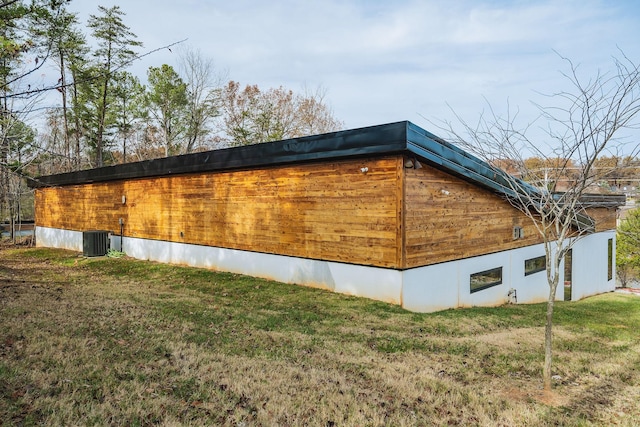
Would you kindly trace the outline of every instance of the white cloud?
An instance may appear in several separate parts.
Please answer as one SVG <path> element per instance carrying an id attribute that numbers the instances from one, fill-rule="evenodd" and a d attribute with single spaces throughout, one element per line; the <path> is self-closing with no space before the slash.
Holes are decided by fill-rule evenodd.
<path id="1" fill-rule="evenodd" d="M 500 109 L 507 102 L 520 106 L 525 120 L 535 116 L 528 100 L 537 96 L 535 91 L 554 92 L 564 84 L 558 70 L 565 66 L 553 49 L 581 64 L 590 74 L 599 68 L 609 68 L 618 45 L 632 58 L 640 60 L 640 48 L 636 42 L 640 31 L 637 25 L 640 12 L 632 0 L 613 3 L 605 0 L 485 0 L 435 1 L 403 0 L 393 2 L 358 0 L 345 1 L 241 0 L 230 2 L 191 0 L 180 2 L 161 0 L 139 0 L 135 2 L 117 2 L 126 14 L 125 21 L 144 43 L 146 49 L 152 49 L 183 39 L 213 59 L 220 69 L 228 69 L 229 78 L 263 87 L 283 85 L 295 90 L 303 86 L 324 85 L 335 113 L 351 127 L 408 119 L 428 127 L 420 115 L 435 119 L 451 117 L 447 103 L 469 120 L 475 119 L 484 106 L 484 96 Z M 144 59 L 134 70 L 143 77 L 147 67 L 165 62 L 175 64 L 176 55 L 163 50 Z M 71 5 L 85 16 L 97 10 L 97 1 L 75 0 Z"/>

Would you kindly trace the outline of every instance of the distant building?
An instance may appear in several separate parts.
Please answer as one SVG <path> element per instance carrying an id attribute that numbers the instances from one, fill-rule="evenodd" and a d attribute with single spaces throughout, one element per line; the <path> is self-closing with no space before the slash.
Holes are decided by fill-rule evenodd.
<path id="1" fill-rule="evenodd" d="M 529 219 L 504 199 L 505 185 L 487 164 L 408 121 L 269 143 L 186 155 L 42 177 L 36 187 L 36 245 L 83 250 L 83 232 L 99 229 L 112 231 L 111 246 L 135 258 L 190 265 L 251 275 L 390 302 L 413 311 L 427 312 L 457 307 L 500 305 L 506 302 L 529 303 L 546 301 L 548 292 L 542 240 Z M 577 242 L 565 270 L 571 300 L 614 290 L 616 209 L 621 198 L 604 196 L 592 199 L 588 212 L 595 222 L 594 232 Z M 563 289 L 558 290 L 557 299 L 563 299 Z"/>

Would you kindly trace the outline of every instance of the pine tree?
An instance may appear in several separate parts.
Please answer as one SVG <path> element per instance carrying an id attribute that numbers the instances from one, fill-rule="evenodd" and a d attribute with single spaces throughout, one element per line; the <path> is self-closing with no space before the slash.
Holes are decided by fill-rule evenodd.
<path id="1" fill-rule="evenodd" d="M 119 76 L 116 72 L 127 67 L 136 56 L 134 48 L 142 46 L 141 42 L 137 41 L 135 35 L 123 22 L 122 18 L 124 14 L 118 6 L 107 8 L 99 6 L 100 15 L 91 15 L 88 22 L 88 26 L 92 31 L 92 36 L 96 39 L 98 47 L 93 53 L 94 59 L 89 67 L 84 70 L 83 80 L 91 83 L 84 86 L 86 101 L 91 104 L 93 119 L 90 129 L 92 134 L 89 141 L 95 152 L 95 166 L 99 167 L 104 164 L 105 137 L 107 131 L 115 119 L 115 115 L 111 108 L 115 80 Z"/>

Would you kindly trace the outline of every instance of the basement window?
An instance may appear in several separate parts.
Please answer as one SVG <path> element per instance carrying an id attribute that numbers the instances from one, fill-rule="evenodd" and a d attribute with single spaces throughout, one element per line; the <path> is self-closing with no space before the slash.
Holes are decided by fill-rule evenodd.
<path id="1" fill-rule="evenodd" d="M 502 284 L 502 267 L 492 269 L 472 274 L 471 273 L 470 280 L 470 292 L 472 293 L 476 292 L 498 285 Z"/>
<path id="2" fill-rule="evenodd" d="M 545 255 L 529 259 L 524 261 L 525 272 L 525 276 L 526 276 L 546 270 L 546 256 Z"/>

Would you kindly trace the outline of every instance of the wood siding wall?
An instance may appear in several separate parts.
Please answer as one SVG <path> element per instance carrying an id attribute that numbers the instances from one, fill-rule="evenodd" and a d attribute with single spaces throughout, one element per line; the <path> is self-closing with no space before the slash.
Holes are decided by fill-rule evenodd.
<path id="1" fill-rule="evenodd" d="M 204 245 L 384 267 L 398 268 L 401 264 L 401 189 L 402 157 L 393 156 L 377 159 L 327 162 L 242 171 L 195 174 L 41 189 L 36 191 L 36 221 L 39 226 L 76 230 L 106 229 L 119 233 L 119 218 L 124 218 L 124 236 Z M 368 168 L 364 174 L 360 168 Z M 122 203 L 123 194 L 127 202 Z"/>
<path id="2" fill-rule="evenodd" d="M 241 171 L 194 174 L 40 189 L 36 190 L 36 224 L 40 226 L 80 231 L 105 228 L 119 234 L 119 218 L 124 219 L 124 236 L 228 248 L 365 265 L 402 269 L 428 265 L 532 245 L 543 242 L 530 220 L 501 197 L 459 178 L 425 165 L 419 169 L 404 169 L 402 155 L 371 159 L 312 163 Z M 592 209 L 588 212 L 597 220 L 597 231 L 615 228 L 616 209 Z M 514 226 L 523 227 L 524 238 L 513 240 Z"/>
<path id="3" fill-rule="evenodd" d="M 408 268 L 427 265 L 475 256 L 541 243 L 541 238 L 530 220 L 501 197 L 459 178 L 424 165 L 421 169 L 406 169 L 405 187 L 405 228 L 406 238 L 404 267 Z M 513 229 L 516 225 L 524 229 L 524 238 L 513 240 Z"/>
<path id="4" fill-rule="evenodd" d="M 589 208 L 585 211 L 590 217 L 594 219 L 596 226 L 596 232 L 599 232 L 609 230 L 615 230 L 617 227 L 617 216 L 618 210 L 615 208 Z"/>

